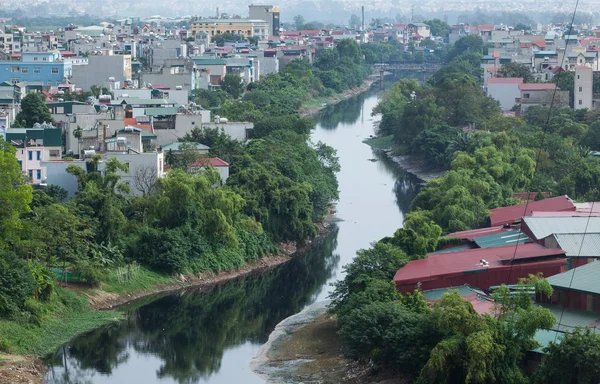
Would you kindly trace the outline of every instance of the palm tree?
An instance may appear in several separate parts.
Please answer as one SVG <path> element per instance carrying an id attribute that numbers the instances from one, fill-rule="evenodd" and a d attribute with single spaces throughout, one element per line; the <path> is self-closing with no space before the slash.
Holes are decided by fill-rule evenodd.
<path id="1" fill-rule="evenodd" d="M 73 131 L 73 135 L 78 141 L 78 156 L 79 158 L 81 154 L 80 151 L 80 140 L 82 137 L 82 128 L 78 125 L 76 129 Z"/>
<path id="2" fill-rule="evenodd" d="M 173 149 L 169 149 L 165 155 L 165 161 L 169 166 L 173 167 L 176 161 L 176 157 L 172 150 Z"/>

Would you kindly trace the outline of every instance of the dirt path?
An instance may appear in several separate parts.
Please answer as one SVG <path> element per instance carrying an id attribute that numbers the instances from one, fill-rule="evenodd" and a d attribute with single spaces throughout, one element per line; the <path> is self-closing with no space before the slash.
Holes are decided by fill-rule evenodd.
<path id="1" fill-rule="evenodd" d="M 18 356 L 0 354 L 0 384 L 42 384 L 44 380 L 44 374 L 45 370 L 42 362 L 33 358 Z"/>

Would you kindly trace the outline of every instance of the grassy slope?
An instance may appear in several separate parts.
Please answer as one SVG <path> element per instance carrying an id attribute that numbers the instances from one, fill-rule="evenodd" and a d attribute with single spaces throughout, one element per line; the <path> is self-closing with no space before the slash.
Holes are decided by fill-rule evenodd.
<path id="1" fill-rule="evenodd" d="M 364 143 L 376 149 L 387 149 L 392 148 L 395 146 L 393 138 L 393 135 L 388 135 L 390 136 L 386 136 L 371 138 L 363 140 Z"/>
<path id="2" fill-rule="evenodd" d="M 0 320 L 0 336 L 12 346 L 11 353 L 27 356 L 43 356 L 53 352 L 60 346 L 75 336 L 89 330 L 123 318 L 123 313 L 115 311 L 93 311 L 88 308 L 87 300 L 66 289 L 57 288 L 50 303 L 44 305 L 41 311 L 45 313 L 40 316 L 39 326 L 26 319 L 17 320 Z"/>

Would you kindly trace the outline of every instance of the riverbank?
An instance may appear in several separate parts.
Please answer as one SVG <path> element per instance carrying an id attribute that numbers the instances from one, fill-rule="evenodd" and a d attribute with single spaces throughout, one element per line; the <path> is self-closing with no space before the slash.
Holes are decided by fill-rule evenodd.
<path id="1" fill-rule="evenodd" d="M 13 345 L 11 356 L 0 352 L 0 384 L 9 383 L 28 383 L 37 384 L 43 382 L 45 367 L 40 357 L 48 355 L 73 338 L 88 331 L 123 319 L 123 312 L 114 310 L 121 306 L 134 303 L 139 300 L 152 300 L 163 295 L 188 288 L 208 289 L 253 274 L 259 274 L 277 267 L 291 260 L 294 253 L 303 251 L 313 243 L 309 240 L 300 248 L 294 243 L 283 243 L 279 245 L 280 251 L 278 255 L 264 257 L 253 263 L 247 264 L 234 271 L 225 271 L 218 273 L 205 273 L 198 275 L 181 275 L 170 278 L 145 272 L 141 273 L 143 279 L 155 279 L 156 284 L 132 284 L 133 287 L 146 287 L 138 290 L 120 289 L 118 293 L 112 285 L 89 290 L 75 284 L 59 290 L 80 301 L 84 304 L 75 309 L 66 305 L 61 310 L 45 319 L 38 327 L 11 321 L 0 321 L 0 335 L 11 335 L 3 338 Z M 318 237 L 323 236 L 327 231 L 332 220 L 329 215 L 325 221 L 317 224 L 319 230 Z"/>
<path id="2" fill-rule="evenodd" d="M 341 93 L 330 97 L 324 97 L 312 99 L 310 101 L 303 103 L 298 112 L 301 117 L 309 117 L 314 115 L 329 106 L 334 105 L 342 101 L 361 94 L 367 91 L 374 83 L 378 81 L 379 77 L 371 74 L 363 83 L 360 87 L 352 88 Z"/>
<path id="3" fill-rule="evenodd" d="M 350 359 L 345 358 L 342 342 L 337 333 L 337 321 L 334 315 L 327 312 L 327 307 L 330 301 L 322 301 L 309 306 L 299 313 L 286 319 L 279 323 L 271 334 L 268 341 L 261 348 L 250 364 L 251 369 L 268 383 L 312 383 L 335 384 L 343 382 L 353 384 L 383 384 L 406 383 L 403 379 L 389 372 L 381 372 L 374 374 L 369 366 Z"/>
<path id="4" fill-rule="evenodd" d="M 417 156 L 409 154 L 404 155 L 398 154 L 398 150 L 395 146 L 392 135 L 388 136 L 377 136 L 366 139 L 362 142 L 372 147 L 373 149 L 382 151 L 391 159 L 406 171 L 415 175 L 422 180 L 426 182 L 432 179 L 440 176 L 444 174 L 445 170 L 434 167 L 428 164 L 421 158 Z"/>

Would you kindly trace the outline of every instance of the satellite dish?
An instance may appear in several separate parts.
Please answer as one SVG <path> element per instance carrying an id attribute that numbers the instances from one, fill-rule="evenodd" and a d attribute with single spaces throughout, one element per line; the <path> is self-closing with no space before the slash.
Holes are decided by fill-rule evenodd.
<path id="1" fill-rule="evenodd" d="M 99 109 L 101 110 L 99 111 L 105 112 L 109 110 L 107 109 L 109 109 L 107 105 L 103 104 L 101 105 L 100 105 Z"/>
<path id="2" fill-rule="evenodd" d="M 36 123 L 32 126 L 35 128 L 41 128 L 41 124 L 40 123 Z"/>

